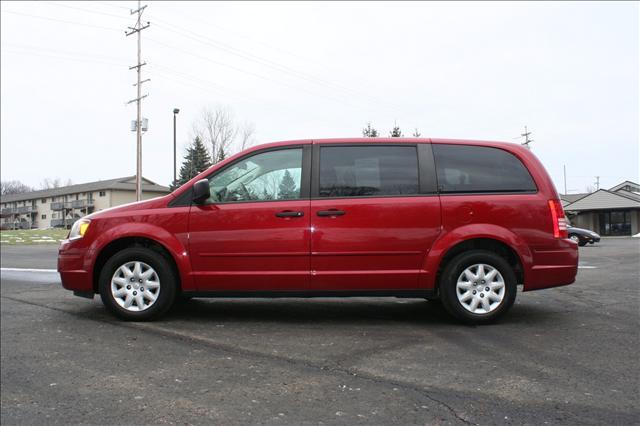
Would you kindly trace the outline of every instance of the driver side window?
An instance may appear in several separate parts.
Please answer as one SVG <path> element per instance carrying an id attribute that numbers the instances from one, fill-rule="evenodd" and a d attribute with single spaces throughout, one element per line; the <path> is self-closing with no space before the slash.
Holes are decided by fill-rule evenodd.
<path id="1" fill-rule="evenodd" d="M 244 159 L 210 178 L 209 183 L 211 196 L 208 201 L 212 203 L 221 202 L 237 202 L 283 200 L 292 200 L 300 198 L 300 193 L 302 170 L 302 148 L 294 148 L 260 153 Z"/>

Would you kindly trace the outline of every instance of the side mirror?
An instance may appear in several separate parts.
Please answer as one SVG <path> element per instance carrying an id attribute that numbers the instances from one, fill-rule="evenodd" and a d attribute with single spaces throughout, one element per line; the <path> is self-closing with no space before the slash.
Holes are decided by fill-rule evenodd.
<path id="1" fill-rule="evenodd" d="M 193 189 L 192 200 L 195 204 L 201 204 L 210 197 L 210 191 L 209 182 L 206 178 L 198 181 L 193 185 Z"/>

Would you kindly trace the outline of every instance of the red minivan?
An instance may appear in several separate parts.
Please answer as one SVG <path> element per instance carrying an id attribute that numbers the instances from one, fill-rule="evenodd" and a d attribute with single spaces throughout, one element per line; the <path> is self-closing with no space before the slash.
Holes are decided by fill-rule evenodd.
<path id="1" fill-rule="evenodd" d="M 518 284 L 526 291 L 574 283 L 578 262 L 577 244 L 568 239 L 563 209 L 551 179 L 533 153 L 519 145 L 508 143 L 434 139 L 364 138 L 280 142 L 253 147 L 213 166 L 167 196 L 100 211 L 78 220 L 59 248 L 58 268 L 63 286 L 77 295 L 92 298 L 98 292 L 108 310 L 125 320 L 147 320 L 161 317 L 179 297 L 313 297 L 380 296 L 439 299 L 450 314 L 467 323 L 484 323 L 497 319 L 514 304 Z"/>

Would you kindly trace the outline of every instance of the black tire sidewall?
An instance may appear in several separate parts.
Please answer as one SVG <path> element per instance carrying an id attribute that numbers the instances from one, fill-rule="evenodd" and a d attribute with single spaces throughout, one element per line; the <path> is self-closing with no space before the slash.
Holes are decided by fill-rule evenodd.
<path id="1" fill-rule="evenodd" d="M 443 271 L 440 278 L 440 290 L 442 302 L 447 311 L 460 320 L 466 323 L 473 324 L 481 324 L 493 322 L 506 313 L 514 303 L 517 291 L 517 281 L 515 273 L 513 269 L 505 259 L 493 252 L 485 250 L 473 250 L 458 255 L 448 262 Z M 495 310 L 488 314 L 475 314 L 465 309 L 458 299 L 456 292 L 456 286 L 458 278 L 463 271 L 468 267 L 478 263 L 483 263 L 498 269 L 505 282 L 505 296 L 500 306 Z"/>
<path id="2" fill-rule="evenodd" d="M 105 264 L 100 273 L 99 280 L 99 292 L 104 305 L 111 312 L 121 319 L 133 321 L 143 321 L 156 319 L 165 313 L 173 305 L 176 295 L 177 282 L 175 275 L 166 258 L 161 254 L 148 248 L 138 247 L 131 247 L 120 251 L 111 257 Z M 152 267 L 158 275 L 161 286 L 158 298 L 152 306 L 141 312 L 129 311 L 119 306 L 111 292 L 111 280 L 117 268 L 130 261 L 141 261 Z"/>

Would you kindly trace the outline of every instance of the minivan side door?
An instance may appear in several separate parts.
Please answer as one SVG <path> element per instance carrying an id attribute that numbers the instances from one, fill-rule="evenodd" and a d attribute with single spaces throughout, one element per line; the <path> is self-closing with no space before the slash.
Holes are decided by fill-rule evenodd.
<path id="1" fill-rule="evenodd" d="M 221 292 L 301 291 L 307 288 L 309 279 L 310 207 L 309 194 L 311 145 L 281 147 L 250 154 L 209 177 L 211 197 L 204 205 L 192 205 L 190 210 L 189 237 L 189 249 L 195 284 L 198 291 Z"/>
<path id="2" fill-rule="evenodd" d="M 311 214 L 311 290 L 326 291 L 393 291 L 418 289 L 423 259 L 440 232 L 441 214 L 430 144 L 398 143 L 355 144 L 323 143 L 314 144 L 313 159 Z"/>

